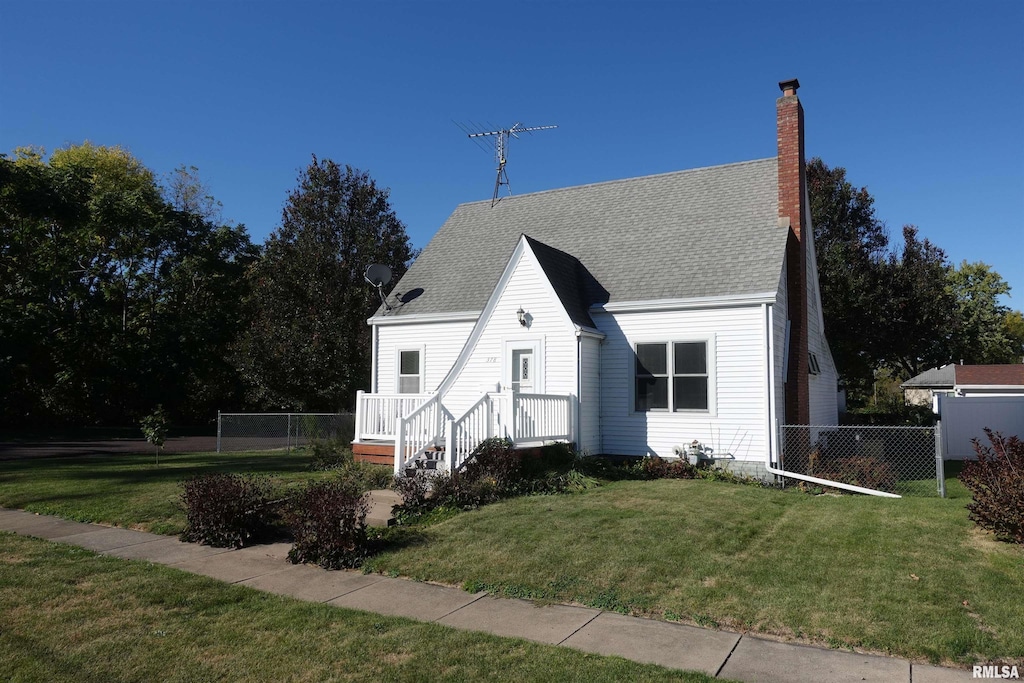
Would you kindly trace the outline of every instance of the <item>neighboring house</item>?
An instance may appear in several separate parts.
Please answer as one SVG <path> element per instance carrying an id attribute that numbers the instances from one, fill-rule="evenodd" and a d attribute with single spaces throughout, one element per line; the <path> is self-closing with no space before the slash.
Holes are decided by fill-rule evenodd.
<path id="1" fill-rule="evenodd" d="M 1024 396 L 1024 364 L 982 365 L 964 365 L 948 364 L 942 367 L 926 371 L 899 385 L 904 391 L 906 402 L 911 405 L 932 405 L 933 397 L 937 395 L 960 396 Z"/>
<path id="2" fill-rule="evenodd" d="M 458 467 L 475 445 L 488 436 L 506 436 L 523 445 L 566 439 L 586 453 L 672 457 L 697 440 L 720 461 L 752 472 L 775 460 L 777 424 L 837 424 L 837 376 L 824 332 L 805 174 L 802 109 L 795 80 L 779 84 L 785 94 L 777 100 L 778 157 L 547 191 L 458 206 L 369 322 L 373 330 L 372 390 L 358 393 L 355 453 L 361 458 L 394 463 L 397 472 L 413 460 L 432 460 L 445 467 Z"/>

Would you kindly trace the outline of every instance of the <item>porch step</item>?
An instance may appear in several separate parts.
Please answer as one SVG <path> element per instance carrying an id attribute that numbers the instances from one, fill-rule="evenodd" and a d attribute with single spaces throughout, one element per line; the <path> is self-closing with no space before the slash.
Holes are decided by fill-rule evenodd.
<path id="1" fill-rule="evenodd" d="M 438 471 L 441 461 L 429 459 L 420 459 L 408 464 L 405 471 L 406 476 L 428 475 Z M 439 451 L 427 451 L 430 452 L 439 452 L 443 453 L 443 450 Z"/>
<path id="2" fill-rule="evenodd" d="M 365 521 L 368 526 L 383 527 L 391 526 L 395 522 L 392 511 L 393 506 L 400 504 L 402 500 L 398 494 L 390 490 L 373 490 L 369 492 L 370 498 L 370 508 Z"/>

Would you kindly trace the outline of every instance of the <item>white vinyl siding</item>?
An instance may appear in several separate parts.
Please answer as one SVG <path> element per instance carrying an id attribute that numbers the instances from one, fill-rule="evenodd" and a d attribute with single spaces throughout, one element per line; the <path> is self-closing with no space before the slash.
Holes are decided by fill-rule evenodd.
<path id="1" fill-rule="evenodd" d="M 774 325 L 773 336 L 775 396 L 775 407 L 776 413 L 774 417 L 780 424 L 785 422 L 785 375 L 784 370 L 786 366 L 786 331 L 789 312 L 788 307 L 787 270 L 784 264 L 781 275 L 775 303 L 773 307 L 772 319 Z"/>
<path id="2" fill-rule="evenodd" d="M 535 385 L 533 392 L 575 396 L 577 389 L 577 342 L 574 330 L 566 325 L 561 303 L 554 298 L 544 279 L 543 272 L 530 251 L 525 249 L 523 255 L 516 265 L 504 290 L 498 293 L 498 299 L 489 319 L 481 322 L 484 327 L 464 367 L 446 394 L 444 404 L 457 419 L 485 393 L 499 390 L 510 378 L 511 358 L 507 357 L 509 347 L 536 345 L 539 354 L 534 357 L 534 363 L 539 363 L 535 376 L 542 385 Z M 530 322 L 528 328 L 519 324 L 517 312 L 520 308 L 524 309 Z"/>
<path id="3" fill-rule="evenodd" d="M 429 323 L 413 323 L 402 325 L 378 325 L 378 346 L 376 360 L 377 381 L 376 386 L 379 393 L 397 392 L 399 379 L 399 350 L 422 349 L 420 360 L 422 383 L 420 393 L 433 393 L 448 373 L 466 342 L 474 322 L 433 322 Z"/>
<path id="4" fill-rule="evenodd" d="M 601 454 L 600 415 L 600 368 L 601 340 L 585 336 L 580 339 L 579 345 L 581 374 L 580 381 L 580 426 L 577 441 L 578 448 L 583 452 L 594 454 Z"/>
<path id="5" fill-rule="evenodd" d="M 808 244 L 808 265 L 806 275 L 806 286 L 808 329 L 808 351 L 817 359 L 819 372 L 810 374 L 808 379 L 809 420 L 812 425 L 834 425 L 838 423 L 838 375 L 826 340 L 821 307 L 817 268 L 813 239 L 813 230 L 808 222 L 810 236 Z"/>
<path id="6" fill-rule="evenodd" d="M 738 460 L 763 460 L 767 451 L 767 365 L 763 308 L 757 305 L 673 311 L 602 314 L 594 315 L 598 328 L 607 335 L 601 350 L 602 451 L 609 454 L 673 456 L 673 448 L 698 440 L 714 449 L 719 456 L 730 454 Z M 708 347 L 708 371 L 714 375 L 713 412 L 633 411 L 635 371 L 635 344 L 659 340 L 714 340 Z"/>

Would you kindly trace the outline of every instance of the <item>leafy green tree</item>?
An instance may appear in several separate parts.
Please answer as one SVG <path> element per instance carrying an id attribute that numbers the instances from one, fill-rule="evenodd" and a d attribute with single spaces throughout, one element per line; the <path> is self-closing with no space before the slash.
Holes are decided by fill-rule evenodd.
<path id="1" fill-rule="evenodd" d="M 1010 340 L 1010 346 L 1012 355 L 1006 359 L 1006 362 L 1015 363 L 1019 362 L 1024 364 L 1024 314 L 1020 311 L 1008 311 L 1004 317 L 1003 326 L 1005 336 Z"/>
<path id="2" fill-rule="evenodd" d="M 912 377 L 927 369 L 945 364 L 950 361 L 962 328 L 957 312 L 957 300 L 948 285 L 951 268 L 943 251 L 926 239 L 919 239 L 916 226 L 906 225 L 903 229 L 903 248 L 900 254 L 891 254 L 886 267 L 885 287 L 888 297 L 885 315 L 877 321 L 886 331 L 886 347 L 880 354 L 882 361 L 890 367 L 898 369 L 904 378 Z"/>
<path id="3" fill-rule="evenodd" d="M 846 169 L 839 167 L 830 168 L 819 158 L 812 158 L 807 165 L 807 178 L 826 333 L 840 376 L 852 397 L 862 399 L 871 393 L 873 372 L 879 363 L 881 351 L 886 345 L 886 330 L 879 325 L 886 307 L 886 293 L 883 286 L 888 238 L 884 224 L 876 218 L 873 198 L 864 187 L 857 188 L 846 179 Z"/>
<path id="4" fill-rule="evenodd" d="M 370 372 L 370 332 L 365 320 L 380 304 L 375 290 L 363 282 L 363 272 L 370 263 L 388 264 L 397 279 L 403 274 L 414 255 L 403 223 L 397 218 L 388 201 L 389 191 L 378 187 L 368 173 L 313 156 L 312 163 L 299 174 L 298 187 L 289 194 L 280 226 L 268 239 L 263 257 L 250 272 L 252 292 L 247 301 L 248 326 L 237 347 L 235 360 L 247 386 L 249 400 L 267 408 L 334 411 L 353 407 L 356 390 L 367 386 Z"/>
<path id="5" fill-rule="evenodd" d="M 140 427 L 146 441 L 155 447 L 156 453 L 156 464 L 159 465 L 159 457 L 165 443 L 169 428 L 169 420 L 167 415 L 162 406 L 158 405 L 154 411 L 140 420 Z"/>
<path id="6" fill-rule="evenodd" d="M 956 314 L 958 321 L 958 334 L 953 351 L 953 359 L 973 364 L 1011 363 L 1020 361 L 1021 350 L 1020 339 L 1014 339 L 1012 328 L 1007 325 L 1010 308 L 999 303 L 999 297 L 1010 292 L 1010 285 L 988 265 L 980 262 L 970 263 L 963 261 L 959 267 L 950 270 L 948 286 L 956 302 Z"/>
<path id="7" fill-rule="evenodd" d="M 220 358 L 219 372 L 233 371 L 223 358 L 241 323 L 237 311 L 246 283 L 242 273 L 257 254 L 243 228 L 222 228 L 190 212 L 176 211 L 164 200 L 154 174 L 123 148 L 81 144 L 58 149 L 47 160 L 44 150 L 20 147 L 11 158 L 0 154 L 0 421 L 18 424 L 33 420 L 61 420 L 72 423 L 131 423 L 138 418 L 139 406 L 163 403 L 175 415 L 204 404 L 186 396 L 188 381 L 222 395 L 228 383 L 210 370 Z"/>
<path id="8" fill-rule="evenodd" d="M 222 214 L 222 204 L 214 198 L 209 188 L 199 177 L 199 169 L 195 166 L 189 166 L 181 165 L 166 177 L 163 192 L 166 201 L 174 210 L 198 216 L 215 223 L 220 222 Z"/>

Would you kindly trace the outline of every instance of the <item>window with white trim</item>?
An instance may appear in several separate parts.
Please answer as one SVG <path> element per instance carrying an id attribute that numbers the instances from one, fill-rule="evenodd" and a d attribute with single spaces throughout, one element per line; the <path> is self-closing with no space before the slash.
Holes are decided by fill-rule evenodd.
<path id="1" fill-rule="evenodd" d="M 705 341 L 683 341 L 681 342 L 639 343 L 635 345 L 635 378 L 634 411 L 641 412 L 665 410 L 670 412 L 687 411 L 709 412 L 711 404 L 711 387 L 709 368 L 709 343 Z"/>
<path id="2" fill-rule="evenodd" d="M 422 354 L 420 349 L 411 349 L 407 350 L 399 350 L 398 355 L 398 393 L 418 394 L 422 393 L 423 379 L 423 373 Z"/>

